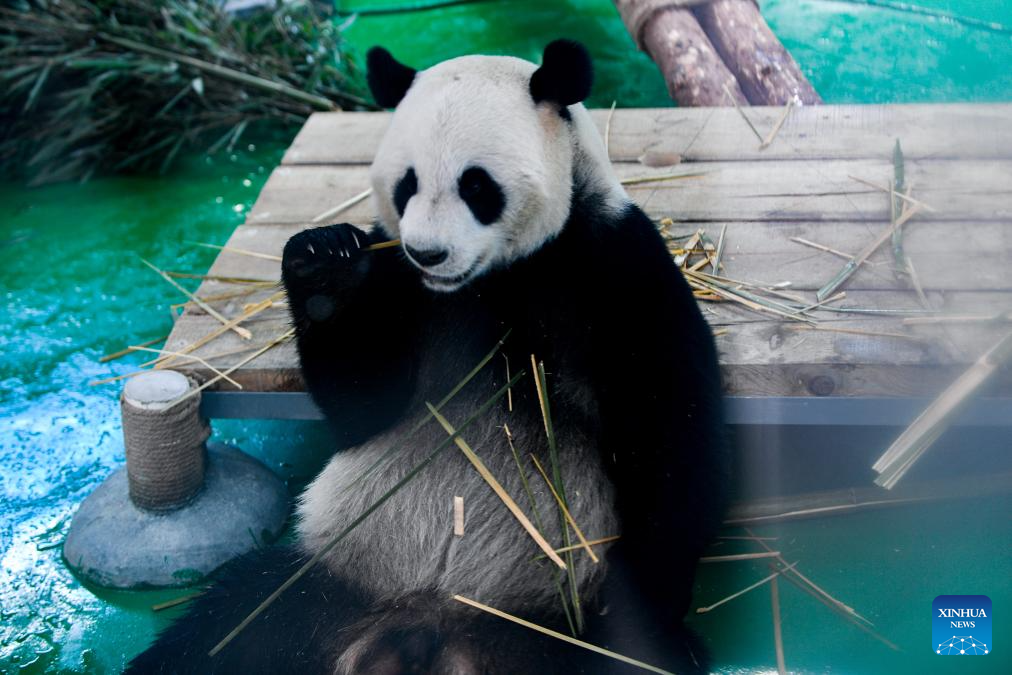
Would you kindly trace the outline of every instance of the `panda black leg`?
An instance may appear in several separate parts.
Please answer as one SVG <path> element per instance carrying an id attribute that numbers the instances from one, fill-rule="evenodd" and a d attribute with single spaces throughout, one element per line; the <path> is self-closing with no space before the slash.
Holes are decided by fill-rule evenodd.
<path id="1" fill-rule="evenodd" d="M 241 673 L 250 675 L 287 672 L 309 673 L 331 672 L 335 657 L 334 632 L 359 620 L 364 612 L 364 602 L 323 566 L 316 566 L 284 593 L 262 614 L 255 619 L 214 657 L 208 655 L 209 651 L 294 572 L 305 559 L 292 548 L 275 548 L 249 554 L 230 563 L 216 575 L 216 582 L 203 594 L 191 602 L 184 615 L 162 632 L 152 646 L 132 660 L 125 673 L 224 674 Z"/>

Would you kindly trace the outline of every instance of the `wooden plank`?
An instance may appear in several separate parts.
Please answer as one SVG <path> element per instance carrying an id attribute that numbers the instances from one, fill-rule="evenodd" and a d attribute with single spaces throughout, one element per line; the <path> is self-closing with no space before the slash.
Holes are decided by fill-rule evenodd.
<path id="1" fill-rule="evenodd" d="M 728 303 L 704 303 L 704 315 L 715 328 L 727 329 L 717 339 L 727 392 L 740 395 L 927 395 L 941 389 L 1009 327 L 1007 323 L 976 323 L 905 326 L 898 316 L 874 317 L 820 312 L 817 330 L 755 314 Z M 254 391 L 290 391 L 303 389 L 293 344 L 285 344 L 274 348 L 232 375 L 246 389 Z M 204 358 L 263 343 L 290 328 L 286 309 L 278 306 L 243 324 L 253 332 L 253 340 L 246 344 L 233 334 L 224 334 L 196 352 Z M 1012 293 L 932 293 L 930 298 L 941 310 L 963 314 L 988 314 L 1012 308 Z M 177 351 L 218 327 L 213 317 L 190 311 L 178 320 L 166 348 Z M 917 308 L 912 293 L 893 291 L 860 291 L 849 294 L 845 305 L 886 309 Z M 205 367 L 192 364 L 179 367 L 202 380 L 213 375 Z M 232 354 L 211 360 L 216 367 L 226 367 L 239 361 L 244 354 Z M 230 390 L 228 383 L 219 383 L 218 388 Z"/>
<path id="2" fill-rule="evenodd" d="M 852 179 L 851 175 L 886 186 L 893 172 L 891 160 L 855 160 L 739 162 L 714 162 L 679 165 L 674 171 L 687 173 L 704 172 L 700 177 L 629 185 L 628 194 L 653 217 L 670 217 L 677 221 L 776 221 L 889 220 L 887 195 Z M 906 175 L 916 197 L 939 210 L 935 213 L 918 214 L 918 220 L 1012 220 L 1012 160 L 907 161 Z M 281 166 L 273 172 L 247 219 L 249 223 L 303 223 L 370 187 L 367 166 Z M 623 164 L 615 166 L 621 178 L 669 175 L 673 170 Z M 368 199 L 348 210 L 338 218 L 350 222 L 368 222 L 374 209 Z"/>
<path id="3" fill-rule="evenodd" d="M 727 229 L 722 275 L 739 280 L 770 285 L 790 281 L 794 290 L 814 291 L 821 287 L 846 262 L 841 258 L 791 241 L 791 237 L 798 237 L 854 254 L 873 238 L 885 224 L 854 222 L 841 222 L 830 225 L 806 222 L 730 222 Z M 993 290 L 1012 289 L 1012 225 L 992 222 L 920 222 L 914 220 L 906 227 L 905 251 L 912 260 L 923 288 L 933 290 Z M 245 225 L 237 228 L 227 243 L 229 247 L 280 256 L 286 240 L 309 224 Z M 911 288 L 908 282 L 894 276 L 890 247 L 884 246 L 847 283 L 845 290 L 902 290 Z M 209 271 L 211 275 L 277 280 L 279 276 L 279 263 L 224 250 Z M 700 227 L 716 240 L 721 226 L 714 223 L 678 223 L 671 229 L 675 232 L 691 232 Z M 972 273 L 960 262 L 971 258 L 975 261 Z M 212 287 L 215 294 L 223 291 Z"/>
<path id="4" fill-rule="evenodd" d="M 772 146 L 760 151 L 758 142 L 734 108 L 701 108 L 617 109 L 612 120 L 610 147 L 613 162 L 635 162 L 647 151 L 679 153 L 688 161 L 740 160 L 890 158 L 894 140 L 900 139 L 906 156 L 911 159 L 936 158 L 969 158 L 1012 159 L 1012 104 L 994 104 L 843 105 L 794 108 Z M 314 113 L 284 156 L 284 164 L 369 164 L 389 120 L 389 113 L 334 113 Z M 783 112 L 779 107 L 752 107 L 745 110 L 752 122 L 763 133 L 770 131 Z M 603 133 L 608 110 L 592 110 L 592 115 Z"/>

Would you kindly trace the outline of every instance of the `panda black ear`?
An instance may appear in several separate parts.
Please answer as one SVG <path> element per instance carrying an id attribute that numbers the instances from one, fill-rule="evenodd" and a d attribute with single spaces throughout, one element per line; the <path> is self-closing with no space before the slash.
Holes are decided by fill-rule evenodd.
<path id="1" fill-rule="evenodd" d="M 535 103 L 553 102 L 561 106 L 566 106 L 582 102 L 590 93 L 593 81 L 593 66 L 587 49 L 579 42 L 568 40 L 556 40 L 547 45 L 543 53 L 542 64 L 530 79 L 530 91 Z"/>
<path id="2" fill-rule="evenodd" d="M 379 46 L 371 48 L 367 54 L 367 81 L 371 92 L 377 104 L 384 108 L 393 108 L 397 106 L 410 87 L 416 74 L 415 70 L 396 61 L 389 51 Z"/>

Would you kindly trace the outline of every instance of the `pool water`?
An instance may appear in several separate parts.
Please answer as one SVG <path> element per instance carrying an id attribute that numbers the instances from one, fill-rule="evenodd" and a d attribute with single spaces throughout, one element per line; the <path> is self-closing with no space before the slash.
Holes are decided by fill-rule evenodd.
<path id="1" fill-rule="evenodd" d="M 100 356 L 170 331 L 169 305 L 182 298 L 141 264 L 140 256 L 165 269 L 202 273 L 215 254 L 190 242 L 223 243 L 252 203 L 287 142 L 258 143 L 213 157 L 191 156 L 169 175 L 108 178 L 31 190 L 15 184 L 0 185 L 0 604 L 0 672 L 116 673 L 177 610 L 155 613 L 150 607 L 186 591 L 114 592 L 84 588 L 62 565 L 59 548 L 76 505 L 124 460 L 115 384 L 91 387 L 89 381 L 132 370 L 141 357 L 100 364 Z M 897 654 L 849 626 L 793 587 L 782 583 L 785 648 L 790 669 L 821 672 L 925 672 L 940 665 L 927 651 L 930 600 L 939 593 L 985 593 L 998 609 L 1010 607 L 1008 498 L 981 501 L 913 508 L 764 528 L 759 534 L 781 537 L 776 547 L 816 581 L 876 622 L 876 628 L 904 650 Z M 851 2 L 762 2 L 769 23 L 790 48 L 827 102 L 1012 100 L 1012 38 L 1008 33 Z M 637 53 L 609 1 L 544 2 L 504 0 L 405 15 L 361 16 L 346 33 L 357 49 L 384 43 L 400 58 L 418 67 L 467 52 L 510 53 L 535 60 L 546 42 L 562 34 L 586 41 L 597 59 L 598 78 L 592 105 L 670 106 L 662 81 L 647 56 Z M 774 668 L 768 590 L 763 588 L 693 621 L 711 645 L 724 672 Z M 217 421 L 214 438 L 233 443 L 265 461 L 297 490 L 319 468 L 327 434 L 315 423 Z M 704 565 L 696 597 L 706 605 L 766 575 L 762 564 Z M 1008 25 L 1012 23 L 1007 3 L 925 0 L 924 6 Z M 1011 652 L 1000 647 L 996 653 L 957 668 L 961 672 L 1012 672 Z M 357 0 L 348 7 L 381 7 L 379 0 Z"/>

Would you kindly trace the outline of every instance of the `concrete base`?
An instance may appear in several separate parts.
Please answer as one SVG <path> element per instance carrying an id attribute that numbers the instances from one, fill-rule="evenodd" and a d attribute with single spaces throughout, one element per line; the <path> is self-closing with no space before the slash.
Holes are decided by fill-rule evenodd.
<path id="1" fill-rule="evenodd" d="M 186 586 L 199 581 L 228 560 L 268 543 L 279 535 L 289 512 L 290 497 L 282 481 L 260 463 L 235 448 L 217 443 L 209 443 L 204 487 L 189 504 L 174 511 L 159 514 L 137 509 L 129 499 L 126 468 L 116 471 L 83 502 L 74 518 L 63 548 L 64 561 L 84 580 L 104 587 L 125 588 Z"/>

